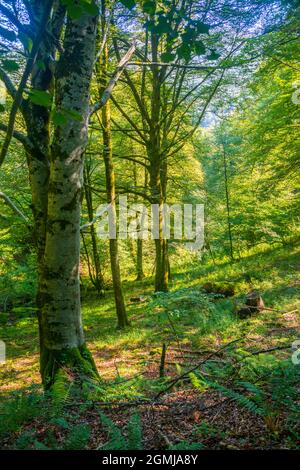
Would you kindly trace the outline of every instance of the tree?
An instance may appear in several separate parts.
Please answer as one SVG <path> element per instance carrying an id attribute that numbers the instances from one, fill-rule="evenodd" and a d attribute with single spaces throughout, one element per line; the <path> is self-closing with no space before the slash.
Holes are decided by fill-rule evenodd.
<path id="1" fill-rule="evenodd" d="M 110 206 L 110 214 L 112 219 L 110 223 L 117 229 L 116 195 L 115 180 L 112 151 L 111 118 L 110 102 L 108 100 L 102 108 L 102 124 L 103 146 L 103 157 L 105 166 L 106 182 L 107 202 Z M 117 233 L 113 236 L 111 235 L 109 240 L 111 268 L 116 309 L 118 321 L 118 327 L 123 328 L 129 325 L 126 311 L 121 279 Z M 106 78 L 108 70 L 108 48 L 107 41 L 105 41 L 99 63 L 97 65 L 97 77 L 99 93 L 99 100 L 106 90 Z M 102 37 L 104 37 L 107 26 L 105 18 L 106 16 L 106 1 L 102 0 Z"/>
<path id="2" fill-rule="evenodd" d="M 22 113 L 27 131 L 27 136 L 19 136 L 26 149 L 32 195 L 32 206 L 34 218 L 35 236 L 38 258 L 38 286 L 37 303 L 39 308 L 40 352 L 41 374 L 45 388 L 51 387 L 55 381 L 67 368 L 76 373 L 80 372 L 94 378 L 98 377 L 94 362 L 85 344 L 80 311 L 79 260 L 80 236 L 80 204 L 82 184 L 83 154 L 87 141 L 87 120 L 89 112 L 89 90 L 94 62 L 97 18 L 97 8 L 85 10 L 85 2 L 76 2 L 68 3 L 68 9 L 60 2 L 31 2 L 31 8 L 26 12 L 30 19 L 30 27 L 26 28 L 33 37 L 33 43 L 37 50 L 34 56 L 29 55 L 19 90 L 21 97 L 19 108 Z M 1 76 L 15 103 L 18 94 L 6 72 L 2 71 Z M 28 100 L 22 97 L 27 78 L 29 63 L 31 68 L 31 91 Z M 50 107 L 53 102 L 55 106 L 53 139 L 51 129 L 51 116 Z M 62 48 L 59 41 L 67 12 L 67 17 Z M 59 60 L 54 63 L 53 59 L 58 48 L 60 52 Z M 17 25 L 19 36 L 25 26 Z M 10 21 L 10 16 L 4 12 L 4 16 Z M 16 40 L 16 34 L 11 39 Z"/>

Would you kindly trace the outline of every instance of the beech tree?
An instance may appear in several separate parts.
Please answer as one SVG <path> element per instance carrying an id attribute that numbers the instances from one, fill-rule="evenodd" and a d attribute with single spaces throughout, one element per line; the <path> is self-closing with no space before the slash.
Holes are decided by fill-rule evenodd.
<path id="1" fill-rule="evenodd" d="M 1 4 L 0 11 L 7 22 L 6 38 L 16 41 L 22 39 L 27 60 L 19 88 L 15 88 L 7 72 L 1 68 L 1 78 L 13 100 L 11 113 L 7 131 L 23 143 L 26 151 L 32 195 L 32 207 L 34 218 L 34 233 L 37 250 L 38 270 L 38 288 L 37 299 L 40 335 L 40 364 L 44 387 L 49 389 L 66 368 L 94 378 L 98 376 L 94 362 L 85 344 L 80 309 L 79 259 L 80 239 L 80 208 L 83 167 L 83 155 L 87 141 L 87 130 L 89 111 L 89 89 L 94 65 L 98 10 L 95 4 L 82 1 L 50 1 L 44 2 L 24 2 L 22 13 L 23 23 L 15 17 L 13 10 Z M 23 116 L 26 135 L 11 128 L 16 106 Z M 30 74 L 31 84 L 30 97 L 24 98 L 24 89 Z M 32 46 L 30 54 L 26 48 L 31 40 Z M 1 155 L 5 152 L 5 140 Z"/>
<path id="2" fill-rule="evenodd" d="M 112 224 L 117 228 L 116 195 L 116 188 L 112 149 L 111 120 L 111 112 L 109 99 L 101 108 L 101 117 L 103 144 L 103 157 L 105 166 L 106 184 L 107 202 L 111 208 Z M 119 248 L 117 234 L 109 239 L 110 258 L 115 302 L 119 328 L 123 328 L 129 325 L 125 305 L 121 280 L 119 256 Z M 106 1 L 102 0 L 101 5 L 101 10 L 102 14 L 101 21 L 101 26 L 102 36 L 105 41 L 102 48 L 100 59 L 96 66 L 98 87 L 99 91 L 99 100 L 104 94 L 107 86 L 106 79 L 108 68 L 108 42 L 105 38 L 105 33 L 107 29 L 106 14 Z M 101 49 L 100 43 L 99 48 Z"/>

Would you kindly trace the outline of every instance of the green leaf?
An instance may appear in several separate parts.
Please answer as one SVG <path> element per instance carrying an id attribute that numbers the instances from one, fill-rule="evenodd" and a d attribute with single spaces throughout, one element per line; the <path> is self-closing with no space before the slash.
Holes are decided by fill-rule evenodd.
<path id="1" fill-rule="evenodd" d="M 211 52 L 207 57 L 207 59 L 213 61 L 217 60 L 220 56 L 221 55 L 214 50 L 211 50 Z"/>
<path id="2" fill-rule="evenodd" d="M 32 47 L 33 43 L 31 38 L 25 34 L 21 32 L 18 37 L 18 38 L 23 45 L 25 50 L 29 52 L 31 52 Z"/>
<path id="3" fill-rule="evenodd" d="M 31 102 L 37 105 L 44 107 L 51 107 L 53 98 L 51 94 L 45 91 L 33 89 L 32 88 L 29 92 L 29 98 Z"/>
<path id="4" fill-rule="evenodd" d="M 82 118 L 81 114 L 76 111 L 63 108 L 62 107 L 59 111 L 55 109 L 52 114 L 52 121 L 55 127 L 60 126 L 61 126 L 65 124 L 69 119 L 72 119 L 78 121 L 82 121 Z"/>
<path id="5" fill-rule="evenodd" d="M 61 126 L 67 122 L 67 119 L 64 114 L 55 110 L 52 115 L 52 121 L 55 127 Z"/>
<path id="6" fill-rule="evenodd" d="M 18 70 L 19 68 L 19 67 L 18 63 L 13 60 L 12 60 L 7 59 L 2 61 L 2 65 L 5 70 L 9 72 L 14 72 Z"/>
<path id="7" fill-rule="evenodd" d="M 83 12 L 82 8 L 78 5 L 69 5 L 67 8 L 68 15 L 69 15 L 71 19 L 75 20 L 80 19 L 81 15 L 82 17 Z"/>
<path id="8" fill-rule="evenodd" d="M 204 23 L 200 21 L 198 22 L 196 22 L 196 27 L 198 34 L 209 34 L 210 25 Z"/>
<path id="9" fill-rule="evenodd" d="M 159 21 L 155 28 L 156 32 L 160 34 L 168 33 L 172 31 L 172 27 L 168 20 L 165 16 L 160 16 Z"/>
<path id="10" fill-rule="evenodd" d="M 187 61 L 187 62 L 190 60 L 191 56 L 191 48 L 188 44 L 184 43 L 177 49 L 177 55 L 179 59 L 183 59 Z"/>
<path id="11" fill-rule="evenodd" d="M 90 1 L 83 0 L 81 3 L 83 10 L 87 13 L 92 16 L 97 16 L 99 13 L 99 9 L 94 0 Z"/>
<path id="12" fill-rule="evenodd" d="M 183 42 L 189 43 L 194 40 L 197 35 L 197 31 L 195 29 L 191 28 L 190 28 L 186 30 L 181 36 Z"/>
<path id="13" fill-rule="evenodd" d="M 45 64 L 43 60 L 38 60 L 36 63 L 37 66 L 39 70 L 45 71 L 46 69 L 46 68 Z"/>
<path id="14" fill-rule="evenodd" d="M 84 5 L 87 5 L 87 2 L 82 0 L 78 3 L 75 3 L 74 0 L 62 0 L 63 5 L 65 5 L 67 9 L 67 12 L 71 19 L 76 20 L 80 18 L 84 13 Z"/>
<path id="15" fill-rule="evenodd" d="M 142 6 L 143 12 L 148 14 L 150 15 L 154 15 L 156 11 L 156 2 L 154 1 L 144 1 Z"/>
<path id="16" fill-rule="evenodd" d="M 72 119 L 80 122 L 81 120 L 82 122 L 82 115 L 78 112 L 74 110 L 71 110 L 63 108 L 61 111 L 65 114 L 64 115 Z"/>
<path id="17" fill-rule="evenodd" d="M 154 31 L 155 29 L 155 25 L 154 21 L 150 20 L 148 21 L 146 21 L 143 26 L 143 27 L 149 31 Z"/>
<path id="18" fill-rule="evenodd" d="M 206 50 L 204 43 L 202 41 L 198 41 L 194 43 L 194 50 L 197 55 L 201 55 L 205 54 Z"/>
<path id="19" fill-rule="evenodd" d="M 136 1 L 134 0 L 120 0 L 123 5 L 129 9 L 133 9 L 136 5 Z"/>
<path id="20" fill-rule="evenodd" d="M 177 55 L 167 52 L 161 54 L 161 61 L 164 62 L 173 62 L 171 61 L 175 60 L 176 56 Z"/>

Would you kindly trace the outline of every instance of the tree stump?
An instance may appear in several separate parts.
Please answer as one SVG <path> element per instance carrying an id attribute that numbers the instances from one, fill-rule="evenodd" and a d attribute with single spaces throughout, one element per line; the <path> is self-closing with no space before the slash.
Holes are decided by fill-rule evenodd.
<path id="1" fill-rule="evenodd" d="M 253 291 L 249 293 L 248 293 L 246 297 L 246 306 L 250 307 L 253 312 L 257 312 L 264 309 L 265 305 L 263 300 L 258 291 Z"/>
<path id="2" fill-rule="evenodd" d="M 263 300 L 258 291 L 252 291 L 246 295 L 246 301 L 244 306 L 243 306 L 236 312 L 237 316 L 241 319 L 245 319 L 258 312 L 264 309 L 265 307 Z"/>

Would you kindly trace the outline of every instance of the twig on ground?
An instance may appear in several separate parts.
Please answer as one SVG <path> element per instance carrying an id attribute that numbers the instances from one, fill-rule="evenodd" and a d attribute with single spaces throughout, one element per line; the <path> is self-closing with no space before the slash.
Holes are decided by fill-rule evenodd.
<path id="1" fill-rule="evenodd" d="M 218 350 L 212 353 L 202 361 L 198 363 L 193 367 L 187 371 L 173 379 L 169 381 L 169 386 L 165 389 L 161 391 L 157 394 L 155 398 L 159 398 L 162 394 L 164 394 L 169 390 L 177 383 L 184 378 L 185 378 L 192 372 L 196 370 L 202 365 L 208 361 L 211 358 L 222 351 L 226 349 L 230 346 L 244 339 L 244 337 L 231 341 L 222 347 Z"/>

